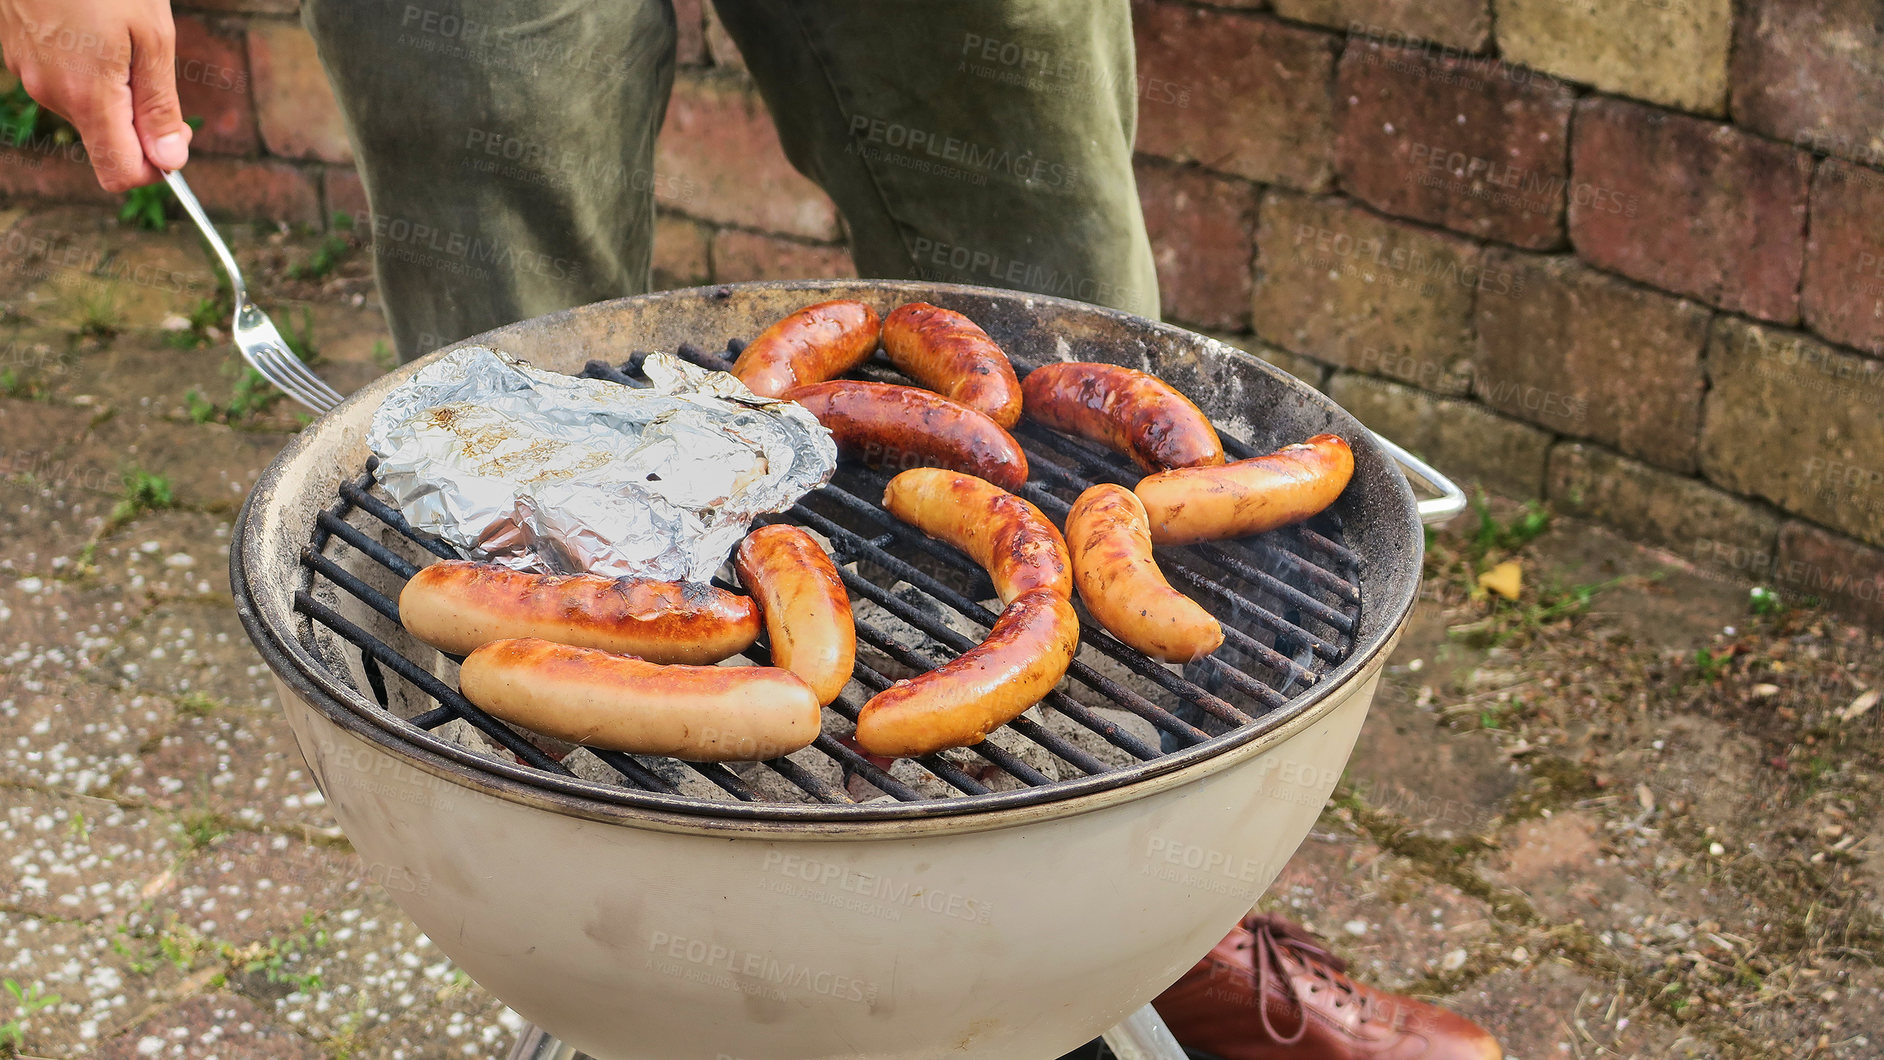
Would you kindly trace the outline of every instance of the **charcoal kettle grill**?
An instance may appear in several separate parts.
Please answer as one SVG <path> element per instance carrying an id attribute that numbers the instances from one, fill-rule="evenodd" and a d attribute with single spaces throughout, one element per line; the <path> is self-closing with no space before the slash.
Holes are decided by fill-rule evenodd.
<path id="1" fill-rule="evenodd" d="M 1247 539 L 1159 551 L 1167 576 L 1225 621 L 1226 645 L 1209 658 L 1177 668 L 1144 658 L 1083 616 L 1081 651 L 1059 691 L 978 745 L 882 767 L 844 740 L 867 697 L 974 644 L 999 607 L 980 568 L 883 512 L 877 502 L 888 473 L 851 465 L 783 516 L 827 541 L 855 604 L 860 648 L 856 674 L 812 747 L 771 762 L 704 764 L 544 744 L 479 711 L 455 691 L 456 661 L 406 635 L 396 619 L 399 587 L 418 567 L 456 551 L 410 527 L 376 490 L 365 435 L 381 397 L 431 358 L 380 378 L 302 432 L 262 476 L 241 512 L 232 549 L 232 583 L 243 623 L 274 676 L 297 743 L 343 830 L 401 908 L 471 977 L 534 1024 L 511 1054 L 519 1060 L 811 1060 L 815 1058 L 1045 1060 L 1100 1035 L 1127 1060 L 1181 1056 L 1146 1003 L 1205 953 L 1253 905 L 1308 832 L 1340 774 L 1418 588 L 1423 518 L 1445 518 L 1464 506 L 1461 492 L 1306 385 L 1226 344 L 1128 314 L 1034 294 L 918 282 L 837 281 L 745 284 L 667 292 L 580 307 L 471 338 L 547 368 L 637 383 L 633 351 L 678 349 L 704 364 L 798 307 L 831 298 L 859 298 L 882 312 L 919 299 L 967 313 L 1025 370 L 1052 360 L 1100 360 L 1147 369 L 1172 383 L 1212 415 L 1234 460 L 1330 430 L 1353 444 L 1355 477 L 1335 506 L 1306 524 Z M 1034 471 L 1024 493 L 1058 522 L 1079 490 L 1097 481 L 1133 484 L 1140 473 L 1115 453 L 1024 423 L 1017 430 Z M 1444 495 L 1417 505 L 1397 460 Z M 880 361 L 864 374 L 895 379 Z"/>

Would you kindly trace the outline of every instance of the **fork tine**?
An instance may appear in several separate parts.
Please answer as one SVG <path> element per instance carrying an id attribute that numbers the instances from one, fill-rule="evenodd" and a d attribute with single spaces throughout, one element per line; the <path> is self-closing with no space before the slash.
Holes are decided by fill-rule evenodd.
<path id="1" fill-rule="evenodd" d="M 303 375 L 311 376 L 301 364 L 302 373 L 295 373 L 286 363 L 286 359 L 293 359 L 298 366 L 299 361 L 272 344 L 262 342 L 256 349 L 241 348 L 244 358 L 269 382 L 298 402 L 318 412 L 325 412 L 337 403 L 338 394 L 314 377 L 314 382 L 319 385 L 318 389 L 303 381 Z"/>

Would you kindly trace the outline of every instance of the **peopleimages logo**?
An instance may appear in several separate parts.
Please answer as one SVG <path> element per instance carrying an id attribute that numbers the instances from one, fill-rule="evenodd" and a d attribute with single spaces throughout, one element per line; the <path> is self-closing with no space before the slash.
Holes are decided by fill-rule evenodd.
<path id="1" fill-rule="evenodd" d="M 764 889 L 898 921 L 903 910 L 918 910 L 970 922 L 986 924 L 991 921 L 992 907 L 985 900 L 872 874 L 857 872 L 846 866 L 773 850 L 766 853 L 762 868 L 782 879 L 763 883 Z M 815 885 L 815 889 L 798 887 L 794 881 Z"/>

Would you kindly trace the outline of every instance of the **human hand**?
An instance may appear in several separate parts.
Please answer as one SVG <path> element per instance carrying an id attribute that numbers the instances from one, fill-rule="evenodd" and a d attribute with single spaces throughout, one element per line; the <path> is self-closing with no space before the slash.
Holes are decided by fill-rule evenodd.
<path id="1" fill-rule="evenodd" d="M 167 0 L 0 0 L 0 47 L 7 67 L 19 76 L 27 93 L 37 102 L 73 123 L 82 137 L 101 187 L 117 193 L 162 179 L 159 169 L 174 170 L 186 164 L 192 131 L 182 119 L 176 86 L 174 25 Z"/>

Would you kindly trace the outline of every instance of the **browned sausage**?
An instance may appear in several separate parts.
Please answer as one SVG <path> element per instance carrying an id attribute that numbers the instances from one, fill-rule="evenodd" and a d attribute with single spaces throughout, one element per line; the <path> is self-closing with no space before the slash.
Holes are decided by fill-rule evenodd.
<path id="1" fill-rule="evenodd" d="M 1109 364 L 1070 362 L 1045 365 L 1030 372 L 1023 382 L 1025 415 L 1048 427 L 1098 442 L 1132 459 L 1149 473 L 1178 468 L 1223 464 L 1225 458 L 1219 438 L 1206 416 L 1186 397 L 1161 380 L 1145 372 Z"/>
<path id="2" fill-rule="evenodd" d="M 867 701 L 857 721 L 855 737 L 858 746 L 869 753 L 887 756 L 913 756 L 980 742 L 988 732 L 1009 721 L 1046 696 L 1062 679 L 1078 647 L 1078 619 L 1067 598 L 1043 587 L 1020 594 L 1000 615 L 984 642 L 937 669 L 894 684 Z"/>
<path id="3" fill-rule="evenodd" d="M 791 388 L 783 396 L 804 405 L 832 433 L 841 453 L 870 465 L 902 469 L 920 466 L 944 467 L 982 478 L 1011 491 L 1019 489 L 1029 474 L 1025 453 L 1012 436 L 981 412 L 928 390 L 882 383 L 839 380 Z"/>
<path id="4" fill-rule="evenodd" d="M 1147 476 L 1134 488 L 1149 517 L 1152 541 L 1161 545 L 1183 544 L 1259 533 L 1304 520 L 1327 508 L 1340 494 L 1351 477 L 1354 465 L 1351 448 L 1341 437 L 1323 433 L 1269 454 L 1215 467 L 1180 469 Z"/>
<path id="5" fill-rule="evenodd" d="M 1072 592 L 1069 559 L 1060 533 L 1036 506 L 984 480 L 944 469 L 920 468 L 902 472 L 887 484 L 882 503 L 885 509 L 929 535 L 961 549 L 986 569 L 1004 606 L 1028 590 L 1046 586 L 1069 600 Z"/>
<path id="6" fill-rule="evenodd" d="M 821 726 L 820 706 L 813 691 L 795 674 L 778 667 L 662 665 L 599 650 L 525 638 L 491 642 L 471 653 L 460 668 L 460 687 L 466 698 L 492 715 L 541 734 L 594 747 L 694 761 L 763 760 L 790 753 L 815 741 Z"/>
<path id="7" fill-rule="evenodd" d="M 614 579 L 593 575 L 543 575 L 516 571 L 493 564 L 445 560 L 422 569 L 408 581 L 399 598 L 400 621 L 415 637 L 444 651 L 463 655 L 492 640 L 532 637 L 640 656 L 653 662 L 706 664 L 733 656 L 753 643 L 760 629 L 759 609 L 752 600 L 706 585 L 633 578 Z"/>
<path id="8" fill-rule="evenodd" d="M 807 306 L 772 324 L 743 349 L 730 372 L 756 394 L 776 398 L 792 387 L 833 378 L 869 358 L 879 340 L 879 318 L 874 310 L 859 301 L 835 300 Z"/>
<path id="9" fill-rule="evenodd" d="M 847 590 L 830 558 L 811 535 L 798 527 L 776 524 L 755 529 L 743 540 L 735 556 L 741 582 L 759 603 L 766 625 L 773 664 L 795 673 L 811 687 L 821 703 L 827 704 L 836 699 L 852 675 L 857 638 Z"/>
<path id="10" fill-rule="evenodd" d="M 1017 424 L 1022 410 L 1022 391 L 1011 363 L 999 346 L 973 321 L 961 314 L 920 301 L 896 308 L 882 322 L 882 344 L 887 356 L 901 371 L 919 383 L 983 413 L 1006 430 Z"/>
<path id="11" fill-rule="evenodd" d="M 1220 623 L 1196 602 L 1169 586 L 1154 560 L 1145 508 L 1130 490 L 1114 484 L 1100 484 L 1083 491 L 1066 516 L 1066 534 L 1077 588 L 1088 610 L 1108 631 L 1139 652 L 1169 662 L 1188 662 L 1206 656 L 1222 644 L 1224 636 Z"/>

